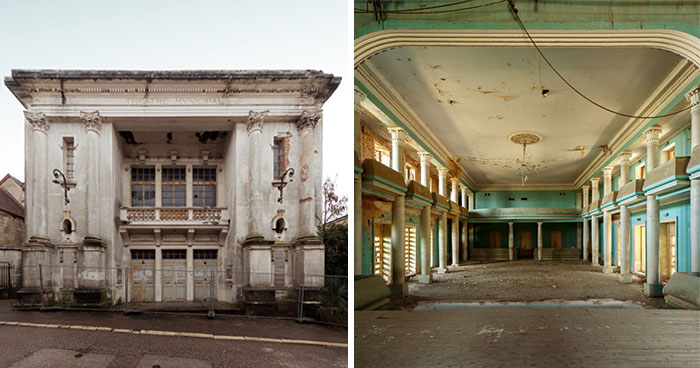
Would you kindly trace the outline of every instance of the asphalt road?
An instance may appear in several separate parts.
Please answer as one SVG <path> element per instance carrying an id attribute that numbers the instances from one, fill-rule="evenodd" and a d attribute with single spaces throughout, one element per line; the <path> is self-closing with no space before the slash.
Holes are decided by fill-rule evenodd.
<path id="1" fill-rule="evenodd" d="M 111 332 L 0 325 L 0 367 L 150 367 L 243 367 L 258 366 L 309 367 L 347 367 L 348 348 L 246 341 L 217 340 L 188 337 L 141 335 Z M 294 321 L 232 317 L 222 317 L 211 320 L 199 316 L 153 315 L 125 316 L 112 313 L 58 312 L 14 312 L 0 307 L 0 321 L 11 321 L 54 324 L 70 324 L 128 329 L 210 333 L 220 335 L 251 336 L 347 343 L 347 330 L 309 324 L 299 324 Z"/>

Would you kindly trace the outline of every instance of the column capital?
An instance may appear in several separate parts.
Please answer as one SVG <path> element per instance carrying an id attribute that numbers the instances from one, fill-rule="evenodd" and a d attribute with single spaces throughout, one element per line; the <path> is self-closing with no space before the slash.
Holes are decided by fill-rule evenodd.
<path id="1" fill-rule="evenodd" d="M 432 158 L 432 154 L 428 152 L 424 151 L 421 151 L 417 153 L 420 159 L 421 163 L 428 161 Z"/>
<path id="2" fill-rule="evenodd" d="M 449 169 L 444 167 L 438 167 L 437 169 L 439 176 L 446 177 L 446 176 L 449 172 Z"/>
<path id="3" fill-rule="evenodd" d="M 661 134 L 662 130 L 660 127 L 656 126 L 652 126 L 644 132 L 645 139 L 647 144 L 658 144 L 659 142 L 659 135 Z"/>
<path id="4" fill-rule="evenodd" d="M 585 191 L 589 190 L 591 186 L 589 185 L 583 185 L 582 188 L 583 191 Z"/>
<path id="5" fill-rule="evenodd" d="M 609 167 L 604 167 L 602 170 L 605 177 L 607 178 L 611 178 L 614 167 L 613 167 L 607 166 Z"/>
<path id="6" fill-rule="evenodd" d="M 99 111 L 87 112 L 80 111 L 80 118 L 84 123 L 87 131 L 93 131 L 99 134 L 101 130 L 102 122 L 101 116 Z"/>
<path id="7" fill-rule="evenodd" d="M 627 162 L 628 164 L 631 157 L 631 152 L 629 151 L 623 151 L 618 154 L 618 157 L 620 161 L 620 164 Z"/>
<path id="8" fill-rule="evenodd" d="M 594 186 L 598 186 L 600 179 L 601 178 L 592 178 L 591 181 L 591 185 Z"/>
<path id="9" fill-rule="evenodd" d="M 304 110 L 296 122 L 298 131 L 301 131 L 308 128 L 313 130 L 317 124 L 322 116 L 322 111 L 310 111 Z"/>
<path id="10" fill-rule="evenodd" d="M 694 109 L 700 108 L 699 103 L 700 105 L 700 84 L 698 84 L 691 88 L 691 90 L 685 95 L 686 99 L 690 102 L 691 105 L 695 105 L 691 108 Z"/>
<path id="11" fill-rule="evenodd" d="M 49 128 L 49 124 L 44 113 L 40 112 L 36 112 L 24 111 L 25 118 L 29 123 L 32 127 L 34 131 L 39 131 L 44 133 L 48 133 Z"/>
<path id="12" fill-rule="evenodd" d="M 459 188 L 461 192 L 466 193 L 468 188 L 466 185 L 459 183 Z"/>
<path id="13" fill-rule="evenodd" d="M 512 227 L 514 223 L 515 222 L 510 221 L 512 222 L 508 222 L 509 226 Z"/>
<path id="14" fill-rule="evenodd" d="M 398 143 L 402 145 L 405 143 L 405 138 L 406 140 L 407 135 L 406 131 L 403 128 L 399 127 L 389 127 L 388 130 L 390 132 L 392 140 L 392 143 Z"/>
<path id="15" fill-rule="evenodd" d="M 459 178 L 455 177 L 453 177 L 449 179 L 452 185 L 456 187 L 457 186 L 459 185 Z"/>
<path id="16" fill-rule="evenodd" d="M 264 116 L 268 114 L 270 110 L 261 111 L 257 111 L 250 110 L 249 112 L 247 124 L 246 129 L 249 134 L 254 131 L 262 131 L 263 120 Z"/>
<path id="17" fill-rule="evenodd" d="M 537 221 L 538 227 L 541 227 L 543 223 L 544 222 L 539 221 L 538 223 Z"/>
<path id="18" fill-rule="evenodd" d="M 354 90 L 354 110 L 356 111 L 360 111 L 361 107 L 361 103 L 365 100 L 366 96 L 363 92 L 356 88 Z"/>

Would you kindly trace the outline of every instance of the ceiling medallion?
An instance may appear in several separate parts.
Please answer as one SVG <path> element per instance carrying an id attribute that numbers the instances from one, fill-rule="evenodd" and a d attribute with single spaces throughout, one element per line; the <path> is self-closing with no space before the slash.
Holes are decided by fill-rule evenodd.
<path id="1" fill-rule="evenodd" d="M 540 135 L 530 132 L 517 132 L 509 136 L 509 140 L 516 144 L 523 145 L 523 155 L 521 160 L 517 159 L 515 163 L 519 164 L 519 173 L 521 177 L 521 182 L 524 187 L 528 179 L 527 172 L 539 172 L 540 164 L 526 161 L 526 149 L 528 145 L 539 143 L 543 139 Z"/>

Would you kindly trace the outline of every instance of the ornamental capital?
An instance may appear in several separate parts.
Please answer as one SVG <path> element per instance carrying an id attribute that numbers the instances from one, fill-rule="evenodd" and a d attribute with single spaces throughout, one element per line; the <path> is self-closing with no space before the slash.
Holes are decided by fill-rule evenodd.
<path id="1" fill-rule="evenodd" d="M 249 112 L 247 124 L 246 128 L 248 133 L 255 131 L 262 131 L 263 119 L 269 112 L 269 110 L 261 111 L 255 112 L 257 111 L 250 110 Z"/>
<path id="2" fill-rule="evenodd" d="M 438 167 L 437 169 L 439 176 L 445 177 L 448 174 L 449 170 L 448 168 L 444 167 Z"/>
<path id="3" fill-rule="evenodd" d="M 421 151 L 417 153 L 420 159 L 421 163 L 425 162 L 429 162 L 431 160 L 432 156 L 429 152 Z"/>
<path id="4" fill-rule="evenodd" d="M 691 88 L 691 90 L 685 95 L 686 99 L 690 102 L 693 107 L 692 109 L 700 108 L 700 84 L 698 84 Z"/>
<path id="5" fill-rule="evenodd" d="M 602 170 L 604 174 L 604 176 L 609 177 L 612 175 L 613 167 L 604 167 Z"/>
<path id="6" fill-rule="evenodd" d="M 38 131 L 42 132 L 47 133 L 49 129 L 49 124 L 44 113 L 38 112 L 34 112 L 24 111 L 25 118 L 29 123 L 32 127 L 34 131 Z"/>
<path id="7" fill-rule="evenodd" d="M 361 91 L 356 88 L 354 90 L 354 110 L 356 111 L 360 111 L 360 107 L 362 102 L 363 102 L 366 97 L 366 95 Z"/>
<path id="8" fill-rule="evenodd" d="M 87 131 L 93 131 L 99 134 L 101 130 L 102 123 L 101 116 L 99 111 L 90 112 L 86 112 L 80 111 L 80 118 L 84 123 Z"/>
<path id="9" fill-rule="evenodd" d="M 301 115 L 296 122 L 298 131 L 301 131 L 308 128 L 313 130 L 323 115 L 321 111 L 310 111 L 304 110 Z"/>
<path id="10" fill-rule="evenodd" d="M 652 126 L 644 132 L 647 144 L 658 144 L 659 142 L 659 137 L 662 131 L 661 127 L 656 126 Z"/>
<path id="11" fill-rule="evenodd" d="M 627 164 L 629 164 L 629 161 L 631 157 L 631 152 L 629 151 L 622 151 L 624 152 L 620 152 L 618 155 L 620 161 L 620 165 Z"/>
<path id="12" fill-rule="evenodd" d="M 592 178 L 591 180 L 591 184 L 594 188 L 598 186 L 599 184 L 600 178 Z"/>
<path id="13" fill-rule="evenodd" d="M 590 185 L 583 185 L 582 188 L 584 192 L 588 191 L 590 189 Z"/>
<path id="14" fill-rule="evenodd" d="M 399 127 L 389 127 L 388 130 L 391 135 L 392 139 L 392 143 L 398 143 L 402 145 L 405 143 L 405 138 L 406 140 L 407 135 L 406 131 L 403 128 Z"/>

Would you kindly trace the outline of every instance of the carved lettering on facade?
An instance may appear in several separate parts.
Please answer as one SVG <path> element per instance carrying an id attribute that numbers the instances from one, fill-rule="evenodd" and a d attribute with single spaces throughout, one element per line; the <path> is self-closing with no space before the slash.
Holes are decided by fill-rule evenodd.
<path id="1" fill-rule="evenodd" d="M 178 97 L 174 98 L 162 97 L 130 97 L 126 99 L 126 105 L 223 105 L 224 101 L 218 97 Z"/>

